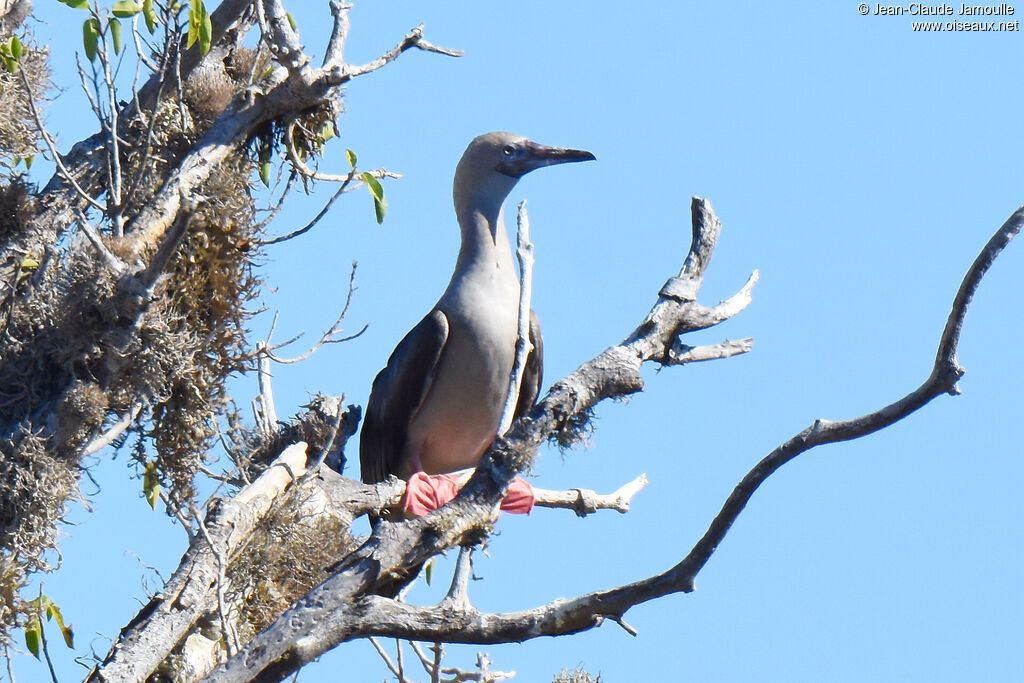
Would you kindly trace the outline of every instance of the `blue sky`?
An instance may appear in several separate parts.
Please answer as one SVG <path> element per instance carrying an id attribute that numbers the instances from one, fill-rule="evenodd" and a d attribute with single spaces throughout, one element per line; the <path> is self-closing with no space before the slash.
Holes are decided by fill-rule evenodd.
<path id="1" fill-rule="evenodd" d="M 547 385 L 627 334 L 648 310 L 664 280 L 677 272 L 689 243 L 689 197 L 708 197 L 725 226 L 701 296 L 709 304 L 731 295 L 755 268 L 762 274 L 749 310 L 695 340 L 756 337 L 748 356 L 646 374 L 648 391 L 625 402 L 600 406 L 591 448 L 539 457 L 534 484 L 548 488 L 586 487 L 609 492 L 644 471 L 652 480 L 626 516 L 610 512 L 581 520 L 564 511 L 538 510 L 527 518 L 504 518 L 470 592 L 480 610 L 516 610 L 659 573 L 687 553 L 742 475 L 779 443 L 818 418 L 846 418 L 878 408 L 924 381 L 958 282 L 987 238 L 1023 202 L 1021 34 L 912 31 L 912 17 L 860 16 L 856 3 L 545 3 L 523 3 L 361 2 L 352 10 L 349 61 L 368 62 L 422 21 L 429 41 L 467 51 L 461 60 L 414 52 L 350 85 L 326 170 L 343 169 L 346 146 L 368 167 L 385 166 L 404 175 L 386 184 L 389 216 L 378 228 L 367 195 L 348 196 L 315 230 L 270 252 L 264 305 L 280 312 L 277 338 L 319 334 L 341 309 L 350 261 L 359 260 L 358 291 L 348 319 L 351 331 L 371 325 L 360 339 L 320 351 L 310 362 L 275 370 L 278 412 L 289 415 L 318 390 L 364 404 L 372 378 L 403 334 L 429 309 L 446 284 L 459 242 L 449 193 L 454 166 L 470 138 L 490 130 L 513 130 L 544 143 L 590 149 L 598 161 L 539 171 L 520 182 L 507 205 L 528 198 L 537 259 L 533 303 L 544 325 Z M 1020 429 L 1021 250 L 1012 243 L 985 280 L 969 316 L 960 350 L 963 396 L 942 398 L 881 434 L 803 454 L 765 483 L 700 576 L 696 592 L 637 607 L 625 617 L 640 633 L 634 639 L 613 623 L 578 636 L 503 646 L 450 648 L 450 664 L 468 666 L 479 649 L 523 681 L 547 681 L 559 668 L 581 664 L 607 681 L 943 681 L 1024 679 L 1020 648 L 1024 599 L 1020 579 L 1023 462 Z M 63 681 L 82 677 L 72 656 L 101 651 L 145 599 L 142 562 L 169 574 L 184 549 L 184 534 L 143 502 L 124 462 L 106 455 L 95 466 L 94 513 L 71 509 L 60 573 L 45 578 L 45 588 L 77 628 L 77 652 L 53 651 Z M 52 0 L 37 0 L 37 37 L 50 44 L 56 77 L 66 88 L 48 111 L 63 150 L 94 130 L 72 71 L 82 16 Z M 299 676 L 304 681 L 381 681 L 387 673 L 367 643 L 341 645 Z M 330 26 L 326 2 L 290 3 L 305 44 L 318 57 Z M 290 204 L 273 228 L 281 234 L 306 224 L 333 190 L 326 185 Z M 14 668 L 19 680 L 45 680 L 45 666 L 25 657 Z M 255 393 L 255 381 L 242 377 L 232 388 L 241 404 Z M 432 603 L 444 592 L 438 584 L 415 591 L 413 600 Z"/>

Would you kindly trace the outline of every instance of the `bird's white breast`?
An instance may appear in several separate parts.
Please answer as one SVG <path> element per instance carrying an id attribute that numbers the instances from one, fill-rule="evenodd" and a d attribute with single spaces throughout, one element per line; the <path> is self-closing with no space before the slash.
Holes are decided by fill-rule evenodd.
<path id="1" fill-rule="evenodd" d="M 449 334 L 433 382 L 422 406 L 410 424 L 408 456 L 418 456 L 423 470 L 429 474 L 443 473 L 474 466 L 495 436 L 507 391 L 509 376 L 513 364 L 517 329 L 519 286 L 514 273 L 491 262 L 468 270 L 464 275 L 465 282 L 454 282 L 438 305 L 448 318 Z"/>

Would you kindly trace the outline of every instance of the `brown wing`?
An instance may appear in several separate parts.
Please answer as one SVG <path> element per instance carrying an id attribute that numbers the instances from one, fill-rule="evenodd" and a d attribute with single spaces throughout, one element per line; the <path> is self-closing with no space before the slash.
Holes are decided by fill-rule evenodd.
<path id="1" fill-rule="evenodd" d="M 387 365 L 374 380 L 363 423 L 360 440 L 360 460 L 361 478 L 364 483 L 376 483 L 397 472 L 405 451 L 410 421 L 420 407 L 432 383 L 438 362 L 448 337 L 449 327 L 446 315 L 436 309 L 419 322 L 402 340 L 391 355 Z"/>
<path id="2" fill-rule="evenodd" d="M 533 349 L 527 357 L 520 391 L 514 415 L 515 420 L 528 413 L 532 409 L 539 394 L 543 377 L 543 340 L 538 319 L 535 312 L 531 310 L 529 337 Z"/>

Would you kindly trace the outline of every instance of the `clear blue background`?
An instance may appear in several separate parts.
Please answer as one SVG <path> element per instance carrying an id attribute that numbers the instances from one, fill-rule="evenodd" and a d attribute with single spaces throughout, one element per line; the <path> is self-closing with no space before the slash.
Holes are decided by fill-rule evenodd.
<path id="1" fill-rule="evenodd" d="M 591 448 L 538 458 L 536 486 L 610 491 L 644 471 L 652 479 L 627 516 L 609 512 L 580 520 L 567 511 L 538 510 L 527 518 L 504 518 L 485 558 L 479 557 L 471 595 L 480 610 L 517 610 L 660 573 L 687 553 L 742 475 L 775 446 L 818 418 L 843 419 L 876 409 L 923 382 L 959 280 L 987 238 L 1023 202 L 1021 33 L 914 33 L 910 17 L 861 16 L 854 1 L 781 3 L 361 2 L 354 8 L 347 55 L 354 64 L 375 58 L 423 20 L 429 41 L 467 51 L 461 60 L 415 52 L 351 84 L 325 170 L 345 171 L 344 147 L 354 149 L 364 167 L 386 166 L 404 177 L 386 184 L 389 214 L 380 228 L 363 192 L 342 201 L 314 231 L 270 251 L 264 305 L 281 312 L 277 340 L 302 331 L 314 339 L 341 310 L 350 261 L 359 260 L 358 291 L 347 322 L 350 332 L 370 323 L 363 337 L 274 372 L 278 411 L 290 415 L 314 392 L 341 393 L 360 405 L 397 340 L 429 309 L 446 284 L 459 242 L 449 195 L 453 168 L 469 139 L 488 130 L 513 130 L 544 143 L 590 149 L 598 161 L 532 173 L 514 190 L 509 203 L 528 197 L 537 257 L 534 306 L 544 324 L 549 384 L 627 334 L 648 310 L 664 280 L 677 272 L 689 243 L 689 197 L 709 197 L 725 225 L 701 298 L 708 305 L 732 294 L 756 267 L 762 274 L 749 311 L 696 339 L 757 338 L 748 356 L 646 374 L 649 390 L 627 402 L 600 406 Z M 879 435 L 806 453 L 763 485 L 699 578 L 697 591 L 633 608 L 625 617 L 641 633 L 634 639 L 613 623 L 577 636 L 503 646 L 449 648 L 449 663 L 468 667 L 479 650 L 523 681 L 546 681 L 560 668 L 582 664 L 605 681 L 913 681 L 1022 680 L 1021 496 L 1022 250 L 1013 243 L 985 279 L 969 315 L 960 350 L 963 396 L 945 397 Z M 45 588 L 76 627 L 76 652 L 52 648 L 63 681 L 82 677 L 73 656 L 102 652 L 159 583 L 143 563 L 169 575 L 185 547 L 184 534 L 164 515 L 149 510 L 125 464 L 106 455 L 93 468 L 102 491 L 90 497 L 93 513 L 72 506 L 60 573 L 45 578 Z M 94 131 L 73 67 L 83 16 L 51 0 L 37 0 L 36 36 L 51 46 L 56 79 L 65 89 L 47 110 L 63 149 Z M 341 645 L 300 675 L 300 681 L 380 681 L 388 674 L 368 643 Z M 291 2 L 306 48 L 319 58 L 331 24 L 326 2 Z M 282 234 L 306 224 L 334 189 L 322 184 L 314 197 L 291 201 L 272 229 Z M 46 680 L 45 666 L 25 656 L 14 666 L 19 681 Z M 441 598 L 444 579 L 412 594 L 422 604 Z M 243 405 L 256 391 L 253 378 L 241 378 L 232 391 Z M 254 339 L 270 325 L 265 315 L 254 322 Z"/>

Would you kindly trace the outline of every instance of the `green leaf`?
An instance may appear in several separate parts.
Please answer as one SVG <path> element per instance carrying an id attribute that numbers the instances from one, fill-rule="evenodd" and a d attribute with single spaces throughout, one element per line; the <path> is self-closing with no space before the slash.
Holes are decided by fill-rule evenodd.
<path id="1" fill-rule="evenodd" d="M 120 54 L 123 48 L 122 33 L 122 25 L 118 19 L 115 18 L 110 20 L 109 24 L 112 40 L 113 48 L 115 55 Z"/>
<path id="2" fill-rule="evenodd" d="M 202 23 L 202 15 L 204 11 L 202 0 L 195 0 L 189 10 L 189 27 L 186 46 L 186 49 L 191 48 L 198 39 L 199 35 L 200 27 Z"/>
<path id="3" fill-rule="evenodd" d="M 34 160 L 34 154 L 26 156 L 23 160 L 26 168 L 26 170 L 30 170 Z"/>
<path id="4" fill-rule="evenodd" d="M 350 149 L 346 149 L 346 157 L 348 162 L 352 168 L 355 168 L 357 163 L 357 157 L 355 153 Z"/>
<path id="5" fill-rule="evenodd" d="M 155 462 L 148 462 L 146 465 L 143 478 L 143 490 L 145 497 L 151 508 L 155 509 L 156 505 L 160 498 L 161 487 L 159 482 L 159 478 L 157 474 Z"/>
<path id="6" fill-rule="evenodd" d="M 378 225 L 383 223 L 387 207 L 384 197 L 383 189 L 379 181 L 367 172 L 363 172 L 361 177 L 373 197 L 375 214 Z"/>
<path id="7" fill-rule="evenodd" d="M 425 580 L 428 586 L 431 584 L 434 565 L 434 559 L 430 559 L 425 565 L 424 568 L 424 572 Z"/>
<path id="8" fill-rule="evenodd" d="M 290 12 L 286 12 L 286 17 L 288 22 L 290 26 L 293 31 L 298 31 L 297 23 L 294 18 Z"/>
<path id="9" fill-rule="evenodd" d="M 144 0 L 142 7 L 143 14 L 148 31 L 153 35 L 158 23 L 158 18 L 154 9 L 153 0 Z"/>
<path id="10" fill-rule="evenodd" d="M 18 68 L 18 62 L 12 57 L 7 57 L 5 56 L 1 58 L 7 71 L 13 74 L 17 72 Z"/>
<path id="11" fill-rule="evenodd" d="M 50 598 L 43 596 L 43 603 L 45 608 L 47 619 L 55 619 L 59 629 L 66 644 L 69 648 L 73 648 L 73 632 L 71 626 L 65 624 L 62 614 L 59 608 Z"/>
<path id="12" fill-rule="evenodd" d="M 95 59 L 97 51 L 97 42 L 100 31 L 98 21 L 94 18 L 89 18 L 83 24 L 83 44 L 87 58 L 91 61 Z"/>
<path id="13" fill-rule="evenodd" d="M 88 0 L 58 0 L 62 3 L 74 9 L 89 9 Z"/>
<path id="14" fill-rule="evenodd" d="M 24 256 L 19 264 L 19 268 L 23 270 L 33 270 L 39 267 L 40 263 L 39 261 L 29 256 Z"/>
<path id="15" fill-rule="evenodd" d="M 269 187 L 270 183 L 271 167 L 271 163 L 268 161 L 264 161 L 259 164 L 259 176 L 261 180 L 265 186 Z"/>
<path id="16" fill-rule="evenodd" d="M 212 22 L 209 14 L 204 9 L 199 32 L 199 37 L 200 51 L 202 55 L 207 54 L 211 48 L 212 44 Z"/>
<path id="17" fill-rule="evenodd" d="M 270 144 L 265 141 L 261 141 L 258 150 L 258 160 L 262 163 L 269 162 L 271 158 L 272 148 Z"/>
<path id="18" fill-rule="evenodd" d="M 15 60 L 20 60 L 22 56 L 23 52 L 23 46 L 21 42 L 17 36 L 12 36 L 9 41 L 11 54 Z"/>
<path id="19" fill-rule="evenodd" d="M 209 13 L 206 10 L 202 0 L 194 0 L 189 12 L 189 29 L 186 47 L 189 48 L 198 41 L 200 48 L 200 52 L 204 55 L 209 52 L 212 42 L 212 24 Z"/>
<path id="20" fill-rule="evenodd" d="M 31 653 L 39 660 L 40 654 L 41 625 L 37 617 L 31 618 L 28 626 L 24 628 L 26 646 Z"/>
<path id="21" fill-rule="evenodd" d="M 124 18 L 129 18 L 139 13 L 143 9 L 142 6 L 137 3 L 130 0 L 121 0 L 114 3 L 111 10 L 115 17 Z"/>

